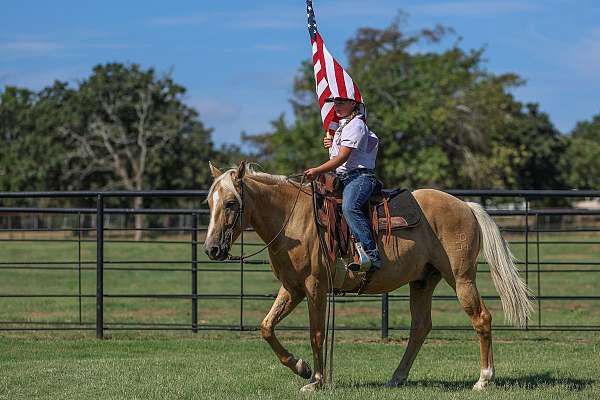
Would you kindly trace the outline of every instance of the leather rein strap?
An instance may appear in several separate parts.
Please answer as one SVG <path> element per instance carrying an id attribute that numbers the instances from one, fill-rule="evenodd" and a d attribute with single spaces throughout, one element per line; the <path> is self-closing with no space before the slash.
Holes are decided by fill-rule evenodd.
<path id="1" fill-rule="evenodd" d="M 302 188 L 304 181 L 304 174 L 302 174 L 302 178 L 299 187 L 292 209 L 285 222 L 281 228 L 275 236 L 263 247 L 259 250 L 249 255 L 235 256 L 229 255 L 228 259 L 232 261 L 244 261 L 247 259 L 257 255 L 261 253 L 272 245 L 275 241 L 283 232 L 289 223 L 293 214 L 299 199 L 300 193 L 302 192 Z M 244 208 L 243 206 L 244 202 L 243 177 L 242 179 L 240 193 L 242 201 L 242 204 L 239 211 L 236 214 L 234 222 L 230 228 L 228 228 L 224 235 L 226 237 L 230 232 L 230 241 L 233 237 L 233 230 L 237 222 L 239 216 L 243 214 Z M 294 175 L 288 178 L 299 176 L 300 175 Z M 243 233 L 243 223 L 242 225 L 242 235 Z"/>
<path id="2" fill-rule="evenodd" d="M 333 286 L 332 266 L 329 259 L 325 242 L 319 227 L 316 197 L 315 182 L 311 182 L 314 214 L 320 249 L 324 255 L 328 282 L 328 299 L 326 315 L 326 321 L 324 365 L 325 381 L 333 384 L 333 354 L 335 334 L 335 292 Z M 235 256 L 229 255 L 229 260 L 235 260 L 243 263 L 245 260 L 259 254 L 268 248 L 282 233 L 289 223 L 299 200 L 300 193 L 302 192 L 305 176 L 304 174 L 299 175 L 288 176 L 288 179 L 301 176 L 301 180 L 295 200 L 292 209 L 285 222 L 277 234 L 261 249 L 249 255 Z M 244 203 L 243 177 L 242 179 L 240 192 L 242 203 L 234 219 L 234 223 L 226 231 L 223 239 L 229 238 L 231 240 L 233 237 L 233 231 L 241 215 L 243 219 Z M 242 224 L 242 236 L 243 234 L 243 222 Z M 331 329 L 331 335 L 328 334 Z M 329 365 L 329 370 L 326 369 Z"/>
<path id="3" fill-rule="evenodd" d="M 334 257 L 332 262 L 331 256 L 319 225 L 319 219 L 317 203 L 317 192 L 314 180 L 311 184 L 313 201 L 313 213 L 319 241 L 319 246 L 325 260 L 325 264 L 328 282 L 328 298 L 326 314 L 326 329 L 325 336 L 324 365 L 325 381 L 333 385 L 333 354 L 335 338 L 335 294 L 332 270 L 332 265 L 336 260 L 335 249 L 331 248 Z M 331 335 L 328 334 L 331 329 Z M 326 369 L 329 365 L 329 370 Z M 328 207 L 327 211 L 330 211 Z M 332 225 L 329 223 L 329 227 Z"/>

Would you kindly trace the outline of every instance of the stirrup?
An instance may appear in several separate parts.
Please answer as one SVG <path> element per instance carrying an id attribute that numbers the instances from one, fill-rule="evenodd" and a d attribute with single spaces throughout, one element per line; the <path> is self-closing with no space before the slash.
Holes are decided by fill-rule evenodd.
<path id="1" fill-rule="evenodd" d="M 366 272 L 372 269 L 372 263 L 370 257 L 366 253 L 361 243 L 357 242 L 355 245 L 355 247 L 358 257 L 351 262 L 345 265 L 346 269 L 353 272 Z"/>
<path id="2" fill-rule="evenodd" d="M 371 280 L 372 276 L 379 270 L 375 268 L 371 268 L 371 269 L 367 271 L 361 282 L 361 283 L 357 292 L 358 295 L 362 295 L 366 287 Z"/>

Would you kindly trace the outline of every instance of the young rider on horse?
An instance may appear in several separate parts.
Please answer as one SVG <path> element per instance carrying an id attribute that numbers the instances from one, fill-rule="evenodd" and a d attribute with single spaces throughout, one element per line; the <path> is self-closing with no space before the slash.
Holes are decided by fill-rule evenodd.
<path id="1" fill-rule="evenodd" d="M 326 100 L 334 103 L 335 112 L 340 121 L 340 125 L 333 138 L 326 136 L 323 141 L 325 148 L 329 149 L 330 160 L 317 167 L 306 170 L 305 175 L 311 182 L 320 174 L 335 170 L 343 186 L 343 195 L 342 210 L 350 229 L 356 240 L 358 253 L 366 253 L 368 259 L 361 258 L 359 263 L 350 263 L 349 268 L 353 270 L 360 269 L 362 265 L 370 262 L 372 267 L 371 273 L 381 267 L 381 260 L 377 245 L 371 232 L 369 218 L 362 210 L 363 205 L 368 201 L 376 186 L 377 182 L 374 173 L 379 141 L 376 135 L 369 130 L 365 122 L 364 105 L 351 99 L 337 97 Z"/>

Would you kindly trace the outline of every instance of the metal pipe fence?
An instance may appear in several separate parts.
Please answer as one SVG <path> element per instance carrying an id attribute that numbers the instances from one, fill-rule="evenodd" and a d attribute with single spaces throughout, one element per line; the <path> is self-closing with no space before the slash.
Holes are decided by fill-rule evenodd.
<path id="1" fill-rule="evenodd" d="M 41 321 L 0 317 L 0 331 L 95 330 L 97 338 L 104 338 L 105 331 L 136 330 L 166 330 L 199 332 L 209 330 L 245 331 L 259 329 L 258 324 L 245 323 L 246 301 L 272 301 L 276 293 L 248 293 L 244 286 L 249 274 L 271 272 L 265 259 L 219 262 L 203 259 L 198 254 L 199 235 L 207 229 L 200 222 L 200 217 L 208 215 L 207 208 L 158 208 L 138 210 L 129 208 L 107 208 L 105 202 L 140 197 L 152 200 L 169 198 L 186 199 L 193 202 L 205 199 L 207 191 L 147 191 L 143 192 L 44 192 L 0 193 L 0 282 L 3 273 L 29 271 L 59 272 L 68 270 L 77 274 L 75 290 L 69 293 L 30 293 L 0 292 L 0 311 L 3 301 L 21 299 L 75 299 L 77 303 L 77 317 L 75 321 Z M 498 191 L 457 190 L 448 192 L 462 198 L 479 200 L 484 206 L 494 199 L 497 206 L 486 210 L 497 219 L 510 218 L 509 226 L 500 225 L 503 232 L 511 237 L 510 244 L 525 247 L 522 259 L 517 262 L 527 283 L 532 287 L 538 319 L 529 323 L 523 330 L 548 331 L 600 331 L 600 320 L 590 324 L 570 323 L 549 323 L 544 319 L 546 302 L 570 302 L 600 305 L 599 293 L 577 293 L 576 288 L 561 294 L 548 294 L 543 291 L 543 276 L 555 274 L 588 274 L 600 282 L 600 259 L 588 258 L 594 254 L 584 254 L 577 260 L 543 260 L 544 252 L 553 246 L 600 246 L 600 210 L 567 208 L 563 205 L 576 198 L 600 198 L 600 191 Z M 117 299 L 152 300 L 189 300 L 189 323 L 134 321 L 112 323 L 105 320 L 106 302 Z M 120 293 L 106 292 L 105 278 L 116 272 L 189 274 L 189 291 L 178 293 Z M 106 258 L 106 244 L 189 246 L 189 259 L 114 260 Z M 408 294 L 392 294 L 337 297 L 339 304 L 381 303 L 380 322 L 378 326 L 352 324 L 336 327 L 342 330 L 378 330 L 384 338 L 393 330 L 406 330 L 410 327 L 390 323 L 390 305 L 396 302 L 408 302 Z M 68 243 L 76 245 L 76 258 L 47 261 L 2 258 L 2 248 L 15 243 L 31 245 Z M 205 302 L 217 300 L 239 301 L 238 323 L 210 324 L 199 320 L 199 310 Z M 168 217 L 182 216 L 188 220 L 184 226 L 178 225 L 137 228 L 128 226 L 116 227 L 106 222 L 110 216 L 130 217 L 137 214 Z M 239 274 L 239 293 L 202 293 L 197 282 L 205 273 Z M 3 206 L 5 202 L 34 199 L 60 199 L 94 201 L 95 207 L 79 208 Z M 39 226 L 37 217 L 50 215 L 74 217 L 77 226 Z M 160 238 L 134 241 L 116 235 L 126 235 L 139 230 Z M 83 273 L 95 273 L 95 292 L 89 292 L 83 284 Z M 84 319 L 83 304 L 94 300 L 95 320 Z M 587 234 L 584 239 L 565 240 L 563 236 L 542 241 L 541 236 L 549 234 L 574 235 Z M 439 330 L 471 330 L 469 325 L 448 324 L 433 327 Z M 95 260 L 84 259 L 82 246 L 95 245 Z M 262 246 L 258 241 L 246 242 L 243 235 L 236 247 L 243 253 L 245 247 Z M 559 201 L 564 204 L 558 208 L 532 207 L 532 203 L 544 205 L 550 201 Z M 457 301 L 453 295 L 434 295 L 435 302 Z M 35 218 L 35 227 L 21 221 L 16 228 L 10 221 L 16 219 Z M 278 328 L 285 330 L 307 330 L 308 326 L 291 325 Z M 187 238 L 170 239 L 164 235 L 174 233 Z M 499 296 L 483 295 L 484 300 L 497 301 Z M 495 325 L 494 329 L 513 330 L 509 326 Z M 509 204 L 517 209 L 499 209 Z M 480 272 L 489 273 L 489 269 L 480 267 Z M 573 219 L 567 226 L 563 223 L 566 219 Z M 551 223 L 541 223 L 546 217 Z"/>

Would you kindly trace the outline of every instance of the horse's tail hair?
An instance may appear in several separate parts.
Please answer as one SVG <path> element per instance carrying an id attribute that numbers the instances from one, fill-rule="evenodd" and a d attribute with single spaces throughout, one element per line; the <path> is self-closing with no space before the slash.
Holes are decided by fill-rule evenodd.
<path id="1" fill-rule="evenodd" d="M 473 212 L 481 229 L 483 253 L 489 265 L 493 282 L 500 296 L 506 320 L 517 327 L 524 327 L 533 310 L 532 304 L 529 297 L 531 293 L 525 282 L 519 277 L 518 270 L 515 264 L 516 259 L 511 252 L 507 243 L 503 238 L 497 225 L 481 205 L 476 203 L 466 202 Z"/>

